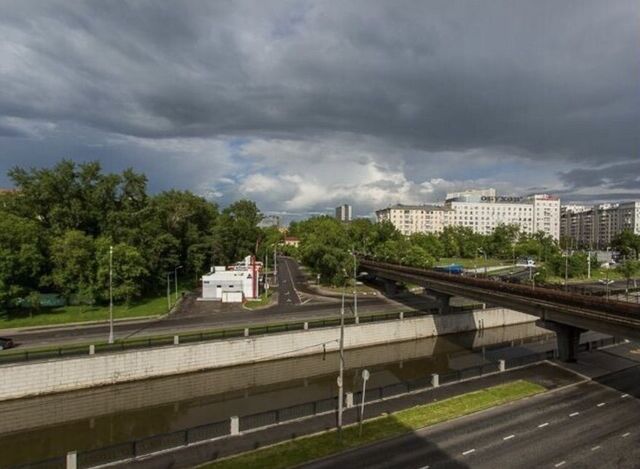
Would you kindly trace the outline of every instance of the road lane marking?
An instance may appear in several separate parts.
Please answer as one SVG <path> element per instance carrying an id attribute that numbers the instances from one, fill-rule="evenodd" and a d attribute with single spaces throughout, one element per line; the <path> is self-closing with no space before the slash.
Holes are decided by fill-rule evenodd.
<path id="1" fill-rule="evenodd" d="M 591 451 L 595 451 L 601 448 L 601 446 L 599 445 L 597 446 L 595 446 L 591 448 Z"/>
<path id="2" fill-rule="evenodd" d="M 567 461 L 562 461 L 556 464 L 555 465 L 554 467 L 559 467 L 565 464 L 566 462 Z"/>
<path id="3" fill-rule="evenodd" d="M 628 432 L 624 434 L 623 433 L 622 437 L 625 438 L 629 436 L 630 434 L 630 432 Z"/>
<path id="4" fill-rule="evenodd" d="M 503 440 L 506 440 L 504 441 L 511 439 L 515 437 L 515 435 L 513 434 L 510 435 L 503 438 Z"/>
<path id="5" fill-rule="evenodd" d="M 424 466 L 419 468 L 420 469 L 428 469 L 431 467 L 428 465 Z"/>
<path id="6" fill-rule="evenodd" d="M 597 407 L 601 407 L 605 405 L 605 402 L 600 402 L 602 403 L 597 404 Z"/>
<path id="7" fill-rule="evenodd" d="M 570 417 L 574 417 L 580 414 L 578 413 L 580 412 L 576 412 L 572 413 L 568 416 Z"/>
<path id="8" fill-rule="evenodd" d="M 545 423 L 538 425 L 538 428 L 542 428 L 548 426 L 549 424 L 549 422 L 545 422 Z"/>
<path id="9" fill-rule="evenodd" d="M 623 398 L 625 398 L 629 396 L 628 394 L 624 394 L 620 397 Z"/>
<path id="10" fill-rule="evenodd" d="M 464 456 L 465 456 L 474 452 L 475 452 L 475 449 L 472 449 L 465 451 L 461 454 Z"/>

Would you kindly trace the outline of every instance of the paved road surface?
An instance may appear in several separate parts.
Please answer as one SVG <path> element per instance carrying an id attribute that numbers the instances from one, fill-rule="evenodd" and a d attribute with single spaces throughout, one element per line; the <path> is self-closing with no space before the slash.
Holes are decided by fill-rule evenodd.
<path id="1" fill-rule="evenodd" d="M 302 273 L 300 271 L 297 262 L 290 258 L 281 256 L 277 258 L 278 274 L 278 307 L 283 308 L 291 309 L 289 308 L 302 303 L 298 290 L 303 279 Z"/>
<path id="2" fill-rule="evenodd" d="M 310 469 L 319 469 L 343 467 L 376 469 L 381 468 L 413 469 L 470 468 L 500 469 L 505 468 L 622 468 L 637 469 L 640 464 L 640 367 L 635 366 L 593 382 L 588 382 L 429 428 L 304 466 Z"/>

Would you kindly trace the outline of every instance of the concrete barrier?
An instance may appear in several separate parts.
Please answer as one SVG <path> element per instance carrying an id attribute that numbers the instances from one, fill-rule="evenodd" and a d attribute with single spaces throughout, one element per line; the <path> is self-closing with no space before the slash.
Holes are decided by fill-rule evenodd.
<path id="1" fill-rule="evenodd" d="M 0 400 L 52 393 L 185 373 L 208 369 L 321 353 L 335 351 L 338 347 L 339 327 L 330 327 L 192 344 L 174 345 L 156 348 L 30 363 L 11 364 L 0 366 Z M 485 328 L 498 327 L 536 321 L 535 317 L 502 308 L 479 311 L 421 317 L 345 326 L 345 348 L 349 349 L 387 343 L 398 342 L 447 334 L 477 330 L 481 318 Z"/>

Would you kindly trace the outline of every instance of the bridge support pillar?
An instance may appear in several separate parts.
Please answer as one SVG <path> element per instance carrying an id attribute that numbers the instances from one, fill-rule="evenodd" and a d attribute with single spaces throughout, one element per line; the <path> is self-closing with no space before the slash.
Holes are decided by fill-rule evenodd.
<path id="1" fill-rule="evenodd" d="M 569 325 L 547 320 L 539 320 L 535 322 L 539 326 L 552 331 L 556 333 L 557 339 L 558 356 L 561 361 L 568 362 L 575 362 L 581 333 L 586 331 L 586 330 Z"/>
<path id="2" fill-rule="evenodd" d="M 452 296 L 447 294 L 442 293 L 429 290 L 425 288 L 425 293 L 432 297 L 436 299 L 438 305 L 438 309 L 440 314 L 448 314 L 450 311 L 450 300 Z"/>
<path id="3" fill-rule="evenodd" d="M 393 296 L 397 294 L 398 292 L 398 286 L 396 282 L 392 280 L 384 280 L 385 294 L 388 296 Z"/>

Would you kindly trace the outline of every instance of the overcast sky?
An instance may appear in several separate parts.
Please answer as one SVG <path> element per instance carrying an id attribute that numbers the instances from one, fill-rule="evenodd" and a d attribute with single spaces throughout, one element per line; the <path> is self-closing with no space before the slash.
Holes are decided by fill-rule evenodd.
<path id="1" fill-rule="evenodd" d="M 152 191 L 174 188 L 193 190 L 224 205 L 242 196 L 256 200 L 263 211 L 296 214 L 323 212 L 343 202 L 353 203 L 355 215 L 366 215 L 389 204 L 440 201 L 447 190 L 492 186 L 509 195 L 548 191 L 572 201 L 640 198 L 640 4 L 637 0 L 333 1 L 97 1 L 91 2 L 3 0 L 0 9 L 0 186 L 11 186 L 5 171 L 14 166 L 49 166 L 64 157 L 79 161 L 99 159 L 108 171 L 130 167 L 147 174 Z"/>

